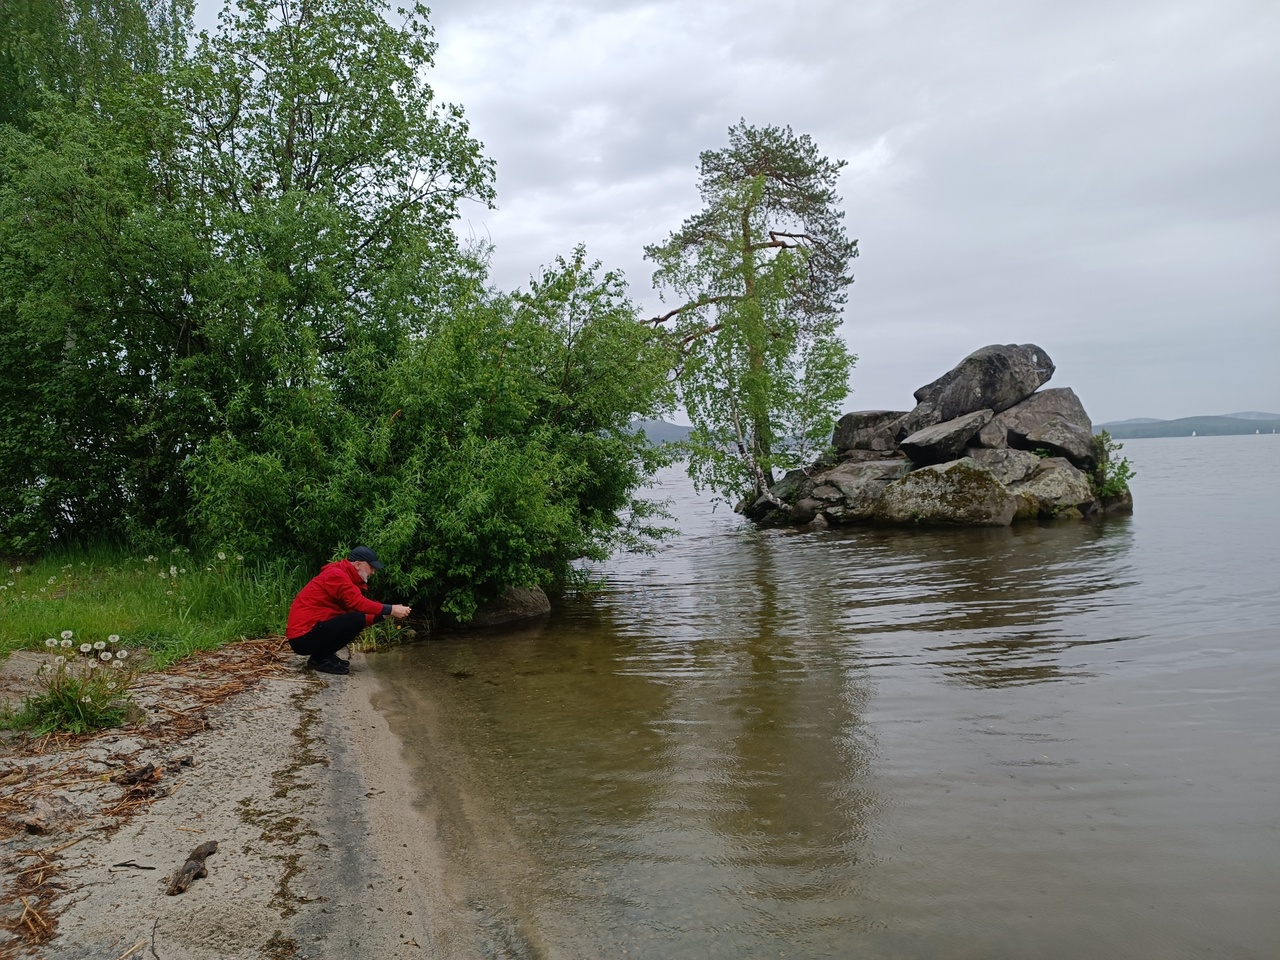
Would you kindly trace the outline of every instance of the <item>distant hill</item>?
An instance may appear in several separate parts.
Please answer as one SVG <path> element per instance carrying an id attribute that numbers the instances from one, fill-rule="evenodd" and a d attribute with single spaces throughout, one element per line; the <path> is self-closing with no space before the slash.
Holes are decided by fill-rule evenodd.
<path id="1" fill-rule="evenodd" d="M 633 432 L 643 431 L 648 440 L 654 444 L 684 440 L 691 431 L 690 427 L 671 423 L 661 420 L 641 420 L 632 421 L 631 426 Z"/>
<path id="2" fill-rule="evenodd" d="M 1161 437 L 1241 435 L 1260 433 L 1265 434 L 1280 433 L 1280 414 L 1248 412 L 1221 416 L 1205 416 L 1181 418 L 1172 420 L 1133 419 L 1093 425 L 1095 434 L 1105 429 L 1115 440 Z"/>

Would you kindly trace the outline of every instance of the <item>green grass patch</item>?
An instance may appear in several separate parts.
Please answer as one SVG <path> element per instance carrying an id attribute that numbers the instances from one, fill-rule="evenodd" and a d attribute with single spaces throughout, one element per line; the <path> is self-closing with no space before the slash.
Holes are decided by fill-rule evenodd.
<path id="1" fill-rule="evenodd" d="M 0 658 L 17 649 L 43 648 L 46 640 L 70 629 L 76 637 L 94 640 L 117 634 L 130 649 L 146 648 L 151 668 L 160 668 L 200 650 L 213 649 L 238 639 L 264 636 L 283 631 L 289 604 L 309 575 L 298 566 L 281 561 L 254 561 L 223 551 L 201 559 L 181 548 L 161 554 L 143 554 L 105 547 L 58 552 L 36 561 L 6 561 L 0 569 Z"/>

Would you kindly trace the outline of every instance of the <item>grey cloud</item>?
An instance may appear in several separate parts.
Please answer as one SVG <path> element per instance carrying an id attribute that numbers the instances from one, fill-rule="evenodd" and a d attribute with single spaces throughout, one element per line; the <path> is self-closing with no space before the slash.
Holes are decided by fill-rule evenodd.
<path id="1" fill-rule="evenodd" d="M 977 347 L 992 342 L 1038 342 L 1055 357 L 1060 382 L 1074 386 L 1096 419 L 1280 409 L 1280 270 L 1280 6 L 1266 0 L 1080 0 L 1072 4 L 997 0 L 737 0 L 733 2 L 444 2 L 432 4 L 440 50 L 432 82 L 445 99 L 461 103 L 499 169 L 499 211 L 467 211 L 463 228 L 493 236 L 495 282 L 512 288 L 577 243 L 629 277 L 638 302 L 656 305 L 642 251 L 695 210 L 698 151 L 719 146 L 735 121 L 787 124 L 813 136 L 825 153 L 851 160 L 842 182 L 849 232 L 862 243 L 844 329 L 859 356 L 849 408 L 910 405 L 910 393 Z"/>

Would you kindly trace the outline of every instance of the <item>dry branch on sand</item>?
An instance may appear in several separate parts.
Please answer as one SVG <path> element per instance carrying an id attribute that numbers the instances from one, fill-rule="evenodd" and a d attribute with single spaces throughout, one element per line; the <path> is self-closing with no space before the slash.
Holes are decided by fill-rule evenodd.
<path id="1" fill-rule="evenodd" d="M 190 754 L 173 755 L 161 762 L 135 763 L 131 759 L 140 749 L 168 749 L 210 728 L 209 709 L 252 688 L 263 680 L 288 673 L 292 659 L 279 637 L 243 642 L 196 655 L 161 672 L 144 675 L 133 685 L 134 723 L 85 735 L 55 734 L 10 737 L 5 745 L 10 759 L 0 763 L 0 929 L 13 935 L 6 944 L 0 936 L 0 959 L 12 954 L 20 944 L 39 945 L 56 935 L 60 899 L 67 892 L 57 879 L 63 867 L 62 852 L 94 833 L 110 835 L 173 789 L 166 781 L 183 768 L 195 765 L 199 758 Z M 22 696 L 10 676 L 5 693 Z M 57 842 L 62 834 L 74 834 L 69 841 Z"/>

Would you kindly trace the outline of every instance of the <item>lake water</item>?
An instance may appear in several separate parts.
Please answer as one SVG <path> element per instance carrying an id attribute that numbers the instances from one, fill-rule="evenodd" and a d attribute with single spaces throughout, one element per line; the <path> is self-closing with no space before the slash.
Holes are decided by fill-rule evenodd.
<path id="1" fill-rule="evenodd" d="M 660 478 L 683 532 L 651 556 L 622 556 L 597 568 L 606 586 L 595 598 L 567 604 L 542 626 L 503 636 L 433 640 L 371 658 L 389 690 L 381 700 L 415 765 L 425 811 L 441 825 L 454 895 L 472 910 L 481 955 L 561 958 L 1275 958 L 1280 950 L 1280 437 L 1258 436 L 1128 440 L 1136 505 L 1133 517 L 988 530 L 850 528 L 806 533 L 759 531 L 695 496 L 681 473 Z"/>

